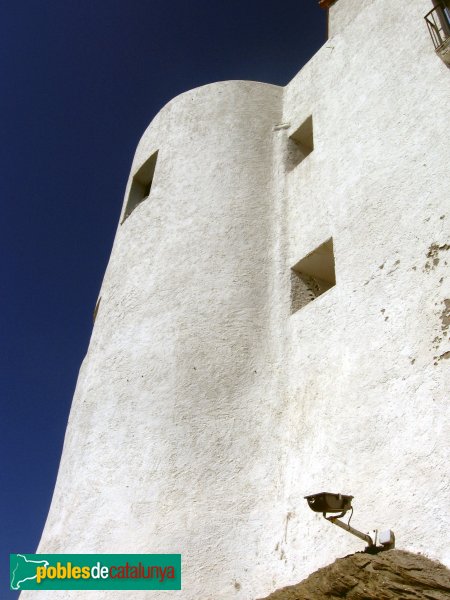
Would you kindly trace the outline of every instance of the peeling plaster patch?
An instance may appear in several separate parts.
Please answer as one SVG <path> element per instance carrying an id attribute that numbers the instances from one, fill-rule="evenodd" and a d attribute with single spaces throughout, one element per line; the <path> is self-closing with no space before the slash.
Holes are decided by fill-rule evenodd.
<path id="1" fill-rule="evenodd" d="M 400 263 L 400 260 L 396 260 L 394 264 L 392 269 L 386 274 L 389 275 L 393 273 L 397 270 Z"/>
<path id="2" fill-rule="evenodd" d="M 400 260 L 398 259 L 389 267 L 387 267 L 391 269 L 386 273 L 386 275 L 390 275 L 391 274 L 397 270 L 400 264 Z M 371 275 L 369 279 L 365 281 L 363 285 L 365 286 L 374 280 L 378 277 L 382 275 L 381 273 L 373 273 L 375 274 Z M 382 264 L 378 266 L 378 270 L 382 271 L 385 267 L 389 261 L 385 260 Z"/>
<path id="3" fill-rule="evenodd" d="M 433 357 L 434 361 L 433 365 L 437 366 L 439 362 L 440 361 L 444 359 L 450 359 L 450 351 L 447 351 L 438 356 L 435 356 Z"/>
<path id="4" fill-rule="evenodd" d="M 450 299 L 443 299 L 444 308 L 440 315 L 440 319 L 442 323 L 441 328 L 444 336 L 446 337 L 448 334 L 448 330 L 450 326 Z M 446 359 L 450 359 L 450 351 L 446 351 L 440 355 L 433 357 L 434 361 L 434 365 L 436 366 L 440 360 Z M 444 338 L 442 337 L 436 336 L 433 341 L 434 349 L 437 350 L 440 344 Z"/>
<path id="5" fill-rule="evenodd" d="M 424 267 L 424 271 L 428 272 L 432 270 L 439 264 L 440 260 L 439 253 L 442 251 L 446 251 L 450 250 L 450 244 L 444 244 L 440 245 L 436 243 L 430 245 L 427 255 L 426 255 L 428 259 Z"/>
<path id="6" fill-rule="evenodd" d="M 284 541 L 287 542 L 287 536 L 289 520 L 294 516 L 294 513 L 292 512 L 288 512 L 286 516 L 285 523 Z"/>
<path id="7" fill-rule="evenodd" d="M 443 302 L 445 307 L 442 312 L 440 316 L 440 317 L 442 324 L 442 331 L 445 332 L 449 329 L 450 325 L 450 299 L 444 299 Z"/>
<path id="8" fill-rule="evenodd" d="M 432 342 L 436 350 L 438 348 L 440 343 L 441 343 L 442 340 L 443 339 L 438 336 L 436 336 Z"/>

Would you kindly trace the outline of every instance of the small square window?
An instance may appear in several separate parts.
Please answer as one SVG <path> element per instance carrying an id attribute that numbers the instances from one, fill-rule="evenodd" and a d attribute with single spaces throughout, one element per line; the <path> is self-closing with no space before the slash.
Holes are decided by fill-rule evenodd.
<path id="1" fill-rule="evenodd" d="M 289 138 L 288 143 L 288 168 L 291 170 L 301 163 L 314 149 L 313 134 L 313 121 L 312 116 L 309 116 Z"/>
<path id="2" fill-rule="evenodd" d="M 298 262 L 291 270 L 291 313 L 294 313 L 305 306 L 331 288 L 336 284 L 334 255 L 332 238 L 322 244 Z"/>
<path id="3" fill-rule="evenodd" d="M 131 185 L 124 215 L 122 220 L 122 224 L 138 205 L 149 197 L 154 176 L 155 168 L 157 159 L 158 151 L 150 156 L 135 174 L 133 177 Z"/>

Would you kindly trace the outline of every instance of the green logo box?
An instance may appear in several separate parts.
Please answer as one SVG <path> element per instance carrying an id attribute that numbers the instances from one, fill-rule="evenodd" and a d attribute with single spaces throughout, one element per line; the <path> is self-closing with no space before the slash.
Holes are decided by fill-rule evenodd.
<path id="1" fill-rule="evenodd" d="M 181 590 L 181 554 L 10 554 L 10 590 Z"/>

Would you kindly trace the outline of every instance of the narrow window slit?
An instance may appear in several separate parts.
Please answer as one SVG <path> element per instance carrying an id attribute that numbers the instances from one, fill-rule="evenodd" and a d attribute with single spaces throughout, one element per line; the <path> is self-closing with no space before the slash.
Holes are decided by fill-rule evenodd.
<path id="1" fill-rule="evenodd" d="M 149 197 L 153 181 L 158 153 L 158 150 L 149 157 L 135 174 L 133 177 L 122 222 L 123 223 L 138 205 Z"/>
<path id="2" fill-rule="evenodd" d="M 333 240 L 330 238 L 302 259 L 291 268 L 291 314 L 296 312 L 331 288 L 336 285 L 334 252 L 333 249 Z"/>
<path id="3" fill-rule="evenodd" d="M 94 324 L 97 316 L 101 301 L 101 296 L 100 296 L 97 301 L 94 309 L 93 316 L 93 322 Z"/>
<path id="4" fill-rule="evenodd" d="M 312 115 L 306 119 L 288 139 L 288 166 L 289 170 L 293 169 L 297 166 L 314 150 L 313 129 L 313 120 Z"/>

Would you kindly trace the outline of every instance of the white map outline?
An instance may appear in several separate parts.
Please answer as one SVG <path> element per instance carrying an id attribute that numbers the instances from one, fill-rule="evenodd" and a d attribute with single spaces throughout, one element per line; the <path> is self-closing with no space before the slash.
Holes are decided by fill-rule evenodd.
<path id="1" fill-rule="evenodd" d="M 13 570 L 12 577 L 10 584 L 11 585 L 11 589 L 16 590 L 22 589 L 20 588 L 20 584 L 28 580 L 32 580 L 36 578 L 37 574 L 32 577 L 28 577 L 24 579 L 18 581 L 16 585 L 18 587 L 14 587 L 13 583 L 15 576 L 16 571 L 19 565 L 19 563 L 17 563 L 15 569 Z M 25 562 L 29 563 L 42 564 L 46 567 L 50 564 L 49 562 L 45 560 L 39 561 L 32 560 L 28 560 L 24 555 L 20 554 L 16 554 L 16 557 L 20 557 L 24 559 Z"/>

